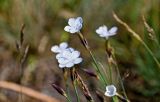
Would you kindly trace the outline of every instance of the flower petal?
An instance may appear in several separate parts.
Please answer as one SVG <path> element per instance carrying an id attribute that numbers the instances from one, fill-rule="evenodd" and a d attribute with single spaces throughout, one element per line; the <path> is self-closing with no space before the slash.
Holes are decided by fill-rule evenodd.
<path id="1" fill-rule="evenodd" d="M 52 46 L 51 49 L 52 52 L 57 53 L 61 50 L 59 48 L 56 44 L 55 46 Z"/>
<path id="2" fill-rule="evenodd" d="M 69 32 L 71 33 L 75 33 L 79 31 L 80 30 L 74 29 L 76 28 L 71 28 Z"/>
<path id="3" fill-rule="evenodd" d="M 67 32 L 71 32 L 69 31 L 73 28 L 71 26 L 67 26 L 63 29 Z"/>
<path id="4" fill-rule="evenodd" d="M 111 95 L 107 92 L 105 92 L 105 96 L 112 97 L 112 95 Z"/>
<path id="5" fill-rule="evenodd" d="M 103 32 L 108 32 L 108 30 L 107 26 L 103 25 L 102 28 Z"/>
<path id="6" fill-rule="evenodd" d="M 82 62 L 82 58 L 78 58 L 74 60 L 74 64 L 80 64 L 78 63 Z"/>
<path id="7" fill-rule="evenodd" d="M 83 21 L 82 17 L 77 17 L 76 21 L 74 22 L 78 22 L 82 24 L 83 22 Z"/>
<path id="8" fill-rule="evenodd" d="M 70 26 L 74 26 L 74 24 L 76 20 L 75 18 L 71 18 L 68 20 L 68 23 Z"/>
<path id="9" fill-rule="evenodd" d="M 82 24 L 80 23 L 76 25 L 76 29 L 78 33 L 81 29 L 82 27 Z"/>
<path id="10" fill-rule="evenodd" d="M 62 57 L 63 57 L 61 53 L 60 53 L 56 55 L 56 59 L 58 59 Z"/>
<path id="11" fill-rule="evenodd" d="M 67 49 L 67 51 L 73 52 L 74 50 L 74 49 L 70 47 L 70 48 Z"/>
<path id="12" fill-rule="evenodd" d="M 66 64 L 66 67 L 69 68 L 74 66 L 75 65 L 71 62 L 70 62 Z"/>
<path id="13" fill-rule="evenodd" d="M 60 69 L 61 68 L 64 68 L 66 66 L 62 64 L 59 64 Z"/>
<path id="14" fill-rule="evenodd" d="M 64 64 L 64 63 L 66 59 L 62 57 L 63 58 L 59 58 L 58 61 L 60 64 Z"/>
<path id="15" fill-rule="evenodd" d="M 106 37 L 106 34 L 99 34 L 100 37 Z"/>
<path id="16" fill-rule="evenodd" d="M 80 56 L 80 52 L 78 51 L 73 51 L 71 56 L 73 57 L 71 58 L 76 58 Z"/>
<path id="17" fill-rule="evenodd" d="M 118 29 L 117 27 L 112 27 L 109 31 L 110 35 L 115 35 Z"/>
<path id="18" fill-rule="evenodd" d="M 68 47 L 68 43 L 64 42 L 59 45 L 61 49 L 66 49 Z"/>
<path id="19" fill-rule="evenodd" d="M 107 28 L 104 24 L 104 26 L 100 26 L 96 31 L 97 34 L 102 34 L 100 35 L 107 36 L 105 35 L 106 33 L 107 31 L 108 33 Z"/>

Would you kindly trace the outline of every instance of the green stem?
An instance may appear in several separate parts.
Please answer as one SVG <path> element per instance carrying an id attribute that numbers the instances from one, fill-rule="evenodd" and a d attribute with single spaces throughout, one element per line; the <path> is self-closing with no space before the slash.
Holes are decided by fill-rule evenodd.
<path id="1" fill-rule="evenodd" d="M 104 78 L 104 77 L 101 72 L 98 66 L 98 64 L 94 56 L 90 50 L 89 51 L 89 52 L 91 56 L 96 67 L 96 69 L 100 75 L 100 76 L 104 82 L 105 84 L 106 86 L 107 84 L 107 83 L 105 79 Z"/>
<path id="2" fill-rule="evenodd" d="M 113 97 L 112 98 L 114 102 L 119 102 L 118 98 L 119 97 L 115 96 Z"/>
<path id="3" fill-rule="evenodd" d="M 67 80 L 66 87 L 67 92 L 66 95 L 67 93 L 67 98 L 68 102 L 72 102 L 69 100 L 71 99 L 69 95 L 70 95 L 69 87 L 68 82 Z"/>
<path id="4" fill-rule="evenodd" d="M 98 72 L 96 67 L 94 63 L 92 63 L 93 66 L 96 70 L 98 74 L 98 78 L 102 86 L 101 88 L 102 88 L 106 87 L 107 83 L 106 85 L 102 78 L 100 74 Z"/>
<path id="5" fill-rule="evenodd" d="M 76 68 L 74 66 L 71 70 L 72 83 L 76 94 L 77 102 L 81 102 L 80 101 L 77 88 L 76 85 L 77 87 L 77 78 L 75 72 Z"/>
<path id="6" fill-rule="evenodd" d="M 72 102 L 68 96 L 68 94 L 66 98 L 68 102 Z"/>
<path id="7" fill-rule="evenodd" d="M 107 83 L 103 75 L 100 70 L 97 62 L 96 59 L 93 54 L 92 51 L 91 51 L 89 46 L 88 45 L 88 44 L 83 35 L 80 31 L 78 34 L 79 34 L 80 39 L 87 50 L 91 56 L 94 64 L 96 68 L 96 69 L 99 74 L 101 78 L 104 82 L 104 85 L 107 85 Z"/>
<path id="8" fill-rule="evenodd" d="M 108 38 L 106 38 L 106 40 L 105 45 L 107 51 L 108 50 L 107 52 L 106 50 L 107 53 L 107 58 L 108 58 L 107 62 L 108 60 L 109 73 L 110 79 L 110 83 L 112 83 L 112 71 L 111 67 L 112 69 L 111 62 L 110 63 L 109 59 L 111 55 L 109 55 L 113 52 L 108 52 L 109 50 L 110 46 L 110 44 Z"/>
<path id="9" fill-rule="evenodd" d="M 147 46 L 145 42 L 141 40 L 142 43 L 148 51 L 155 61 L 159 68 L 160 68 L 160 63 L 159 62 L 149 47 Z"/>
<path id="10" fill-rule="evenodd" d="M 109 62 L 109 73 L 110 79 L 110 83 L 112 83 L 112 73 L 111 64 Z"/>
<path id="11" fill-rule="evenodd" d="M 122 79 L 122 78 L 119 71 L 118 65 L 115 60 L 115 65 L 117 73 L 118 73 L 118 77 L 120 82 L 120 84 L 122 88 L 125 98 L 128 99 L 125 88 L 124 89 L 124 85 Z M 113 55 L 113 56 L 116 61 L 116 58 L 114 54 Z"/>
<path id="12" fill-rule="evenodd" d="M 66 98 L 68 102 L 72 102 L 69 100 L 71 100 L 70 96 L 69 87 L 68 78 L 68 74 L 67 70 L 63 69 L 63 76 L 66 86 L 66 96 L 67 94 Z"/>
<path id="13" fill-rule="evenodd" d="M 103 71 L 106 78 L 106 82 L 109 83 L 109 79 L 107 78 L 109 78 L 108 74 L 105 69 L 103 65 L 101 65 L 103 64 L 99 62 L 99 64 L 101 67 Z"/>
<path id="14" fill-rule="evenodd" d="M 77 98 L 77 102 L 81 102 L 80 101 L 77 88 L 76 86 L 77 84 L 76 80 L 73 84 L 76 95 Z"/>

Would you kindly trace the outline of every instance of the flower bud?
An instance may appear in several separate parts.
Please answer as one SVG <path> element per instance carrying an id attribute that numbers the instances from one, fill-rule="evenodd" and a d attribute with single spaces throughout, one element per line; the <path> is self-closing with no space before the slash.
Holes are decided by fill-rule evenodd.
<path id="1" fill-rule="evenodd" d="M 65 92 L 62 88 L 57 85 L 53 83 L 52 86 L 57 92 L 65 97 L 67 97 L 67 96 Z"/>
<path id="2" fill-rule="evenodd" d="M 92 71 L 87 69 L 83 69 L 83 71 L 87 73 L 89 76 L 98 78 L 97 74 Z"/>

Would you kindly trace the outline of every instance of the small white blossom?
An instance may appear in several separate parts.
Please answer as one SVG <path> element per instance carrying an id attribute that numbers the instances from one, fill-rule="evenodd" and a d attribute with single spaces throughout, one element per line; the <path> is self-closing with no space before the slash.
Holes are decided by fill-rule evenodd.
<path id="1" fill-rule="evenodd" d="M 106 85 L 106 90 L 105 95 L 109 97 L 115 96 L 117 92 L 117 90 L 115 86 L 113 85 L 108 85 L 107 87 Z"/>
<path id="2" fill-rule="evenodd" d="M 68 43 L 64 42 L 59 45 L 60 46 L 56 45 L 51 47 L 51 51 L 55 53 L 59 53 L 67 49 L 68 45 Z"/>
<path id="3" fill-rule="evenodd" d="M 65 42 L 61 43 L 58 47 L 58 45 L 53 46 L 51 49 L 52 52 L 57 53 L 56 58 L 58 60 L 59 66 L 60 68 L 64 68 L 65 67 L 70 68 L 74 66 L 76 64 L 78 64 L 82 62 L 82 58 L 80 56 L 80 52 L 75 50 L 74 49 L 70 47 L 68 49 L 68 43 Z"/>
<path id="4" fill-rule="evenodd" d="M 67 48 L 56 55 L 56 59 L 58 60 L 59 58 L 63 56 L 62 52 L 67 51 L 71 52 L 76 51 L 74 49 L 70 47 L 71 48 Z"/>
<path id="5" fill-rule="evenodd" d="M 104 26 L 100 26 L 96 31 L 96 32 L 100 37 L 104 37 L 108 39 L 108 37 L 118 34 L 117 33 L 118 28 L 116 27 L 115 26 L 108 30 L 107 26 L 103 25 Z"/>
<path id="6" fill-rule="evenodd" d="M 62 68 L 66 67 L 69 68 L 73 67 L 75 64 L 78 64 L 82 62 L 82 58 L 80 56 L 80 52 L 78 51 L 72 50 L 74 51 L 65 50 L 67 51 L 64 51 L 56 56 L 57 59 L 59 64 L 59 67 Z"/>
<path id="7" fill-rule="evenodd" d="M 80 31 L 82 27 L 83 19 L 80 17 L 76 17 L 78 18 L 70 18 L 68 22 L 68 27 L 67 25 L 64 29 L 66 32 L 75 33 Z"/>

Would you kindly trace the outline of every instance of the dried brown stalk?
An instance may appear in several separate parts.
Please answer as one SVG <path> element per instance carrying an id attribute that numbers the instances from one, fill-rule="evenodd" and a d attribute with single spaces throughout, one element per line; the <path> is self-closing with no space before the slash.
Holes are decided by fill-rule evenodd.
<path id="1" fill-rule="evenodd" d="M 43 101 L 44 102 L 60 102 L 58 99 L 48 96 L 39 92 L 29 88 L 15 84 L 15 83 L 4 81 L 0 81 L 0 88 L 2 88 L 14 91 L 21 93 L 36 99 L 39 100 Z"/>
<path id="2" fill-rule="evenodd" d="M 93 102 L 93 99 L 90 93 L 88 88 L 84 82 L 83 81 L 80 75 L 76 72 L 77 78 L 77 80 L 81 86 L 83 90 L 85 96 L 87 100 L 90 100 L 88 101 Z"/>
<path id="3" fill-rule="evenodd" d="M 131 28 L 128 24 L 124 22 L 113 12 L 113 16 L 117 22 L 124 26 L 128 31 L 129 32 L 133 35 L 132 36 L 136 38 L 148 51 L 155 61 L 158 67 L 160 68 L 160 63 L 155 56 L 151 50 L 147 45 L 142 39 L 139 35 L 140 34 L 138 34 L 133 30 Z"/>
<path id="4" fill-rule="evenodd" d="M 155 39 L 155 33 L 153 29 L 153 28 L 150 27 L 145 18 L 143 14 L 142 17 L 142 19 L 145 27 L 148 32 L 150 37 L 152 40 Z"/>
<path id="5" fill-rule="evenodd" d="M 143 42 L 143 41 L 138 34 L 129 27 L 127 23 L 123 22 L 113 11 L 113 16 L 117 22 L 121 24 L 125 27 L 126 27 L 126 28 L 128 31 L 129 32 L 138 40 L 141 42 Z"/>

